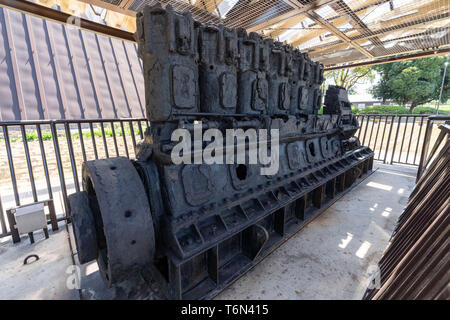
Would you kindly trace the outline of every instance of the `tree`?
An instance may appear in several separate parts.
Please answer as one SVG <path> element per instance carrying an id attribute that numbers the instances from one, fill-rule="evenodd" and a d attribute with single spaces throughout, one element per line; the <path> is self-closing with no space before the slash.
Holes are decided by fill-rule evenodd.
<path id="1" fill-rule="evenodd" d="M 374 80 L 375 72 L 371 67 L 363 66 L 352 68 L 342 69 L 326 72 L 324 76 L 330 82 L 336 85 L 346 88 L 349 93 L 354 93 L 354 85 Z"/>
<path id="2" fill-rule="evenodd" d="M 413 60 L 402 61 L 374 66 L 371 68 L 380 74 L 379 82 L 373 86 L 370 92 L 374 97 L 385 100 L 390 99 L 401 105 L 410 104 L 410 109 L 411 113 L 416 106 L 438 99 L 443 75 L 444 65 L 447 57 L 432 57 Z M 445 84 L 442 96 L 442 101 L 446 101 L 450 95 L 450 86 Z M 448 85 L 448 73 L 446 77 Z"/>

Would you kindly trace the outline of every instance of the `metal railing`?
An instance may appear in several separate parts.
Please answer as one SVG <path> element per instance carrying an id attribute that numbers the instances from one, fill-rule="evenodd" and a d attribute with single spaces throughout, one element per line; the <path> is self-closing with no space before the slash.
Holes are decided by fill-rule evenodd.
<path id="1" fill-rule="evenodd" d="M 4 210 L 16 206 L 44 200 L 54 200 L 58 220 L 64 220 L 68 211 L 67 195 L 81 189 L 81 165 L 83 161 L 120 156 L 134 158 L 137 139 L 144 138 L 144 131 L 149 125 L 148 119 L 142 118 L 127 119 L 61 120 L 37 121 L 0 121 L 0 237 L 10 235 L 9 227 L 5 222 Z M 357 115 L 361 126 L 356 134 L 363 145 L 370 146 L 375 153 L 375 159 L 390 164 L 400 163 L 419 166 L 427 158 L 429 144 L 438 138 L 439 132 L 438 126 L 450 118 L 443 116 L 437 117 L 422 115 Z"/>
<path id="2" fill-rule="evenodd" d="M 418 181 L 430 163 L 435 157 L 438 153 L 438 150 L 442 149 L 449 140 L 450 130 L 450 116 L 444 116 L 437 115 L 429 117 L 425 134 L 423 144 L 422 152 L 416 178 L 416 181 Z M 439 134 L 436 139 L 432 139 L 433 125 L 434 122 L 441 122 L 443 121 L 445 122 L 438 126 Z M 428 151 L 430 146 L 434 140 L 434 143 L 431 151 Z"/>
<path id="3" fill-rule="evenodd" d="M 68 211 L 67 195 L 72 192 L 81 190 L 81 165 L 83 161 L 120 156 L 134 158 L 137 140 L 143 138 L 145 129 L 150 125 L 146 118 L 131 118 L 125 119 L 61 120 L 25 121 L 0 121 L 0 237 L 10 235 L 9 227 L 5 222 L 4 209 L 14 206 L 51 199 L 55 202 L 59 220 L 64 220 Z"/>
<path id="4" fill-rule="evenodd" d="M 360 128 L 356 134 L 362 145 L 369 146 L 375 153 L 375 159 L 389 164 L 397 164 L 419 165 L 422 150 L 423 146 L 421 142 L 425 136 L 425 129 L 430 123 L 428 119 L 428 115 L 357 115 L 360 126 Z M 437 127 L 433 128 L 432 122 L 430 129 L 435 129 L 437 134 Z"/>

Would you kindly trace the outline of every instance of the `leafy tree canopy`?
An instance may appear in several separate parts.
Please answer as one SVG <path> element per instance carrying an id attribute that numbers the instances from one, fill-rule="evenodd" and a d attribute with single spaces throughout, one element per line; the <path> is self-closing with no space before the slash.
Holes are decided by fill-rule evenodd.
<path id="1" fill-rule="evenodd" d="M 411 104 L 410 108 L 411 112 L 416 106 L 438 99 L 444 70 L 444 62 L 448 59 L 444 56 L 439 57 L 434 57 L 403 61 L 373 66 L 372 69 L 379 73 L 380 77 L 379 81 L 374 85 L 370 91 L 373 96 L 384 101 L 388 100 L 392 100 L 401 105 Z M 441 103 L 447 101 L 450 95 L 449 72 L 447 72 L 445 84 L 442 95 Z"/>
<path id="2" fill-rule="evenodd" d="M 346 69 L 342 69 L 331 71 L 325 72 L 324 76 L 329 83 L 340 86 L 346 88 L 349 93 L 354 93 L 355 85 L 364 83 L 368 81 L 372 81 L 376 75 L 374 71 L 371 67 L 365 66 L 361 66 L 363 67 L 358 67 Z"/>

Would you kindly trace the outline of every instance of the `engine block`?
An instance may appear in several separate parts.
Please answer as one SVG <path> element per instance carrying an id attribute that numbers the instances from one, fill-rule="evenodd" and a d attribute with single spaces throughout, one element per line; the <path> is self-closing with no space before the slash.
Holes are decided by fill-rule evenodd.
<path id="1" fill-rule="evenodd" d="M 106 284 L 110 286 L 125 281 L 135 274 L 149 274 L 161 289 L 164 297 L 174 299 L 196 299 L 212 297 L 268 254 L 331 204 L 372 168 L 373 152 L 367 147 L 362 146 L 354 135 L 358 128 L 358 122 L 352 113 L 346 90 L 340 87 L 328 86 L 322 115 L 318 114 L 322 100 L 323 66 L 295 48 L 241 29 L 230 29 L 222 25 L 202 24 L 192 19 L 191 15 L 174 12 L 170 6 L 148 6 L 137 15 L 137 31 L 138 53 L 143 62 L 147 117 L 151 124 L 138 146 L 136 160 L 121 157 L 90 161 L 83 163 L 83 191 L 68 196 L 79 261 L 83 263 L 96 259 Z M 225 137 L 229 129 L 245 132 L 267 130 L 267 142 L 272 153 L 275 135 L 278 142 L 278 168 L 274 174 L 260 174 L 267 164 L 239 163 L 234 158 L 239 152 L 234 150 L 232 163 L 204 163 L 201 156 L 208 147 L 202 136 L 209 129 L 214 129 Z M 172 156 L 178 142 L 173 140 L 173 134 L 178 128 L 193 134 L 183 150 L 183 157 L 193 163 L 175 163 Z M 246 146 L 240 153 L 247 159 L 251 156 L 252 146 Z M 238 141 L 232 139 L 232 147 L 238 149 Z"/>

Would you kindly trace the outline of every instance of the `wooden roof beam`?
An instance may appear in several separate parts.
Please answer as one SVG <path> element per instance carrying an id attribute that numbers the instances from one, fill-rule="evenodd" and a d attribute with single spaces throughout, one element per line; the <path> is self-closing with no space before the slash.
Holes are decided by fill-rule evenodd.
<path id="1" fill-rule="evenodd" d="M 397 25 L 374 31 L 373 34 L 364 36 L 355 36 L 355 38 L 351 37 L 352 41 L 356 40 L 360 41 L 369 39 L 375 36 L 381 36 L 387 33 L 399 32 L 406 28 L 410 29 L 415 27 L 418 28 L 422 26 L 425 27 L 430 27 L 430 23 L 441 20 L 450 18 L 450 13 L 446 12 L 432 17 L 428 17 L 427 21 L 422 21 L 420 18 L 415 20 L 407 21 L 401 23 Z M 307 50 L 312 54 L 324 54 L 329 52 L 333 50 L 338 50 L 347 44 L 344 42 L 333 44 L 326 46 L 322 46 L 312 47 Z M 412 37 L 413 35 L 419 32 L 407 34 Z M 443 27 L 448 27 L 448 23 L 441 26 Z"/>
<path id="2" fill-rule="evenodd" d="M 316 12 L 312 11 L 305 14 L 314 21 L 318 22 L 320 24 L 343 41 L 347 43 L 363 54 L 369 58 L 374 58 L 374 56 L 368 51 L 359 45 L 359 44 L 352 40 L 332 24 L 321 17 L 320 17 Z"/>
<path id="3" fill-rule="evenodd" d="M 338 0 L 317 0 L 313 2 L 303 6 L 298 2 L 290 0 L 283 0 L 287 3 L 294 9 L 286 13 L 267 20 L 266 21 L 250 27 L 246 28 L 247 32 L 257 32 L 261 30 L 272 26 L 283 21 L 299 15 L 308 11 L 320 8 L 321 6 L 328 5 L 337 1 Z"/>

